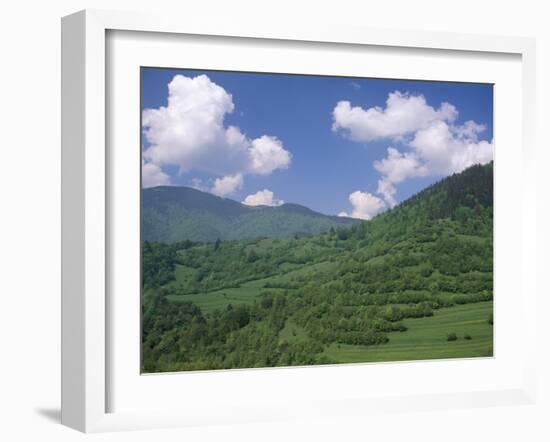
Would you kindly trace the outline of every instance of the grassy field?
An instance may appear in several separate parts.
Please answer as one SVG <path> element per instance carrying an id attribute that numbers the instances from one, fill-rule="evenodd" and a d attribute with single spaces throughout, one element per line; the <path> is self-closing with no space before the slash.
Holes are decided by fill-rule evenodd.
<path id="1" fill-rule="evenodd" d="M 493 331 L 487 320 L 492 310 L 492 302 L 482 302 L 473 304 L 459 305 L 434 311 L 434 316 L 415 319 L 404 319 L 404 323 L 409 329 L 405 332 L 393 332 L 388 335 L 390 341 L 386 344 L 375 346 L 361 346 L 342 344 L 333 344 L 326 348 L 324 354 L 329 358 L 340 363 L 371 362 L 489 356 L 492 354 Z M 277 288 L 266 288 L 265 284 L 289 283 L 295 278 L 335 269 L 338 263 L 327 261 L 301 266 L 286 265 L 280 274 L 247 282 L 235 288 L 226 288 L 205 293 L 189 295 L 171 295 L 167 297 L 172 301 L 177 302 L 189 301 L 195 303 L 206 315 L 216 309 L 225 309 L 228 304 L 236 305 L 252 303 L 264 290 L 274 291 L 285 290 Z M 279 340 L 289 342 L 307 340 L 307 333 L 289 319 L 279 334 Z M 170 284 L 185 284 L 189 279 L 194 277 L 196 270 L 178 264 L 176 268 L 176 280 Z M 447 341 L 448 333 L 455 333 L 458 339 L 454 341 Z M 464 335 L 469 335 L 472 339 L 464 339 Z M 444 295 L 453 296 L 449 293 Z"/>
<path id="2" fill-rule="evenodd" d="M 390 340 L 387 344 L 375 346 L 361 346 L 342 344 L 333 344 L 326 348 L 324 354 L 329 358 L 340 363 L 372 362 L 490 356 L 493 350 L 493 327 L 486 322 L 493 308 L 493 302 L 480 302 L 435 310 L 434 316 L 415 319 L 406 319 L 402 322 L 409 328 L 406 332 L 393 332 L 388 335 Z M 204 313 L 209 313 L 216 309 L 225 309 L 227 305 L 249 304 L 265 290 L 273 291 L 284 290 L 275 288 L 265 289 L 265 283 L 289 282 L 295 277 L 326 270 L 337 264 L 329 262 L 323 262 L 301 267 L 295 270 L 288 270 L 283 274 L 247 282 L 236 288 L 227 288 L 210 292 L 191 295 L 172 295 L 168 297 L 171 301 L 179 302 L 188 301 L 195 303 Z M 306 332 L 289 319 L 279 334 L 279 340 L 294 341 L 307 340 Z M 181 283 L 193 275 L 193 270 L 178 265 L 176 283 Z M 454 341 L 447 341 L 448 333 L 455 333 L 458 339 Z M 464 335 L 469 335 L 471 339 L 464 339 Z"/>
<path id="3" fill-rule="evenodd" d="M 394 332 L 389 334 L 390 341 L 386 344 L 375 346 L 357 346 L 341 344 L 333 344 L 325 350 L 325 355 L 331 359 L 341 363 L 366 362 L 458 358 L 488 356 L 493 356 L 493 328 L 487 321 L 493 308 L 493 302 L 481 302 L 436 310 L 433 317 L 414 319 L 407 319 L 402 322 L 409 328 L 406 332 Z M 447 342 L 448 333 L 456 333 L 458 340 Z M 465 334 L 471 335 L 472 340 L 464 339 Z"/>
<path id="4" fill-rule="evenodd" d="M 216 309 L 224 309 L 228 304 L 237 305 L 245 303 L 251 303 L 263 290 L 275 291 L 282 290 L 277 288 L 268 288 L 264 289 L 265 283 L 289 282 L 294 277 L 301 276 L 310 273 L 326 271 L 336 266 L 335 262 L 323 262 L 302 266 L 294 270 L 289 270 L 282 274 L 250 281 L 242 284 L 238 287 L 232 288 L 226 288 L 209 292 L 189 295 L 168 295 L 168 299 L 175 302 L 182 302 L 187 301 L 192 302 L 198 306 L 204 313 L 208 313 Z M 176 280 L 170 283 L 175 285 L 185 283 L 186 280 L 193 275 L 194 269 L 189 269 L 184 266 L 178 265 L 176 268 Z"/>
<path id="5" fill-rule="evenodd" d="M 195 276 L 197 272 L 197 270 L 180 264 L 176 264 L 175 269 L 175 279 L 166 285 L 169 287 L 174 287 L 181 286 L 185 287 Z"/>
<path id="6" fill-rule="evenodd" d="M 245 303 L 251 303 L 262 291 L 265 283 L 272 278 L 265 278 L 248 282 L 243 284 L 239 287 L 235 288 L 227 288 L 210 292 L 190 295 L 172 295 L 168 296 L 169 301 L 182 302 L 187 301 L 192 302 L 198 306 L 204 313 L 208 313 L 216 309 L 224 309 L 229 303 L 234 306 Z M 268 289 L 271 290 L 278 290 L 276 289 Z"/>

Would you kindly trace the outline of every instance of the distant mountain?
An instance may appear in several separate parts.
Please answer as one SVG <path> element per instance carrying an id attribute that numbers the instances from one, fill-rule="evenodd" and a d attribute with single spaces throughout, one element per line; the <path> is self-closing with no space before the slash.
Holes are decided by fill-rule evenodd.
<path id="1" fill-rule="evenodd" d="M 233 200 L 219 197 L 188 187 L 160 186 L 142 190 L 142 239 L 150 241 L 175 242 L 188 239 L 195 241 L 214 241 L 218 238 L 223 240 L 232 239 L 252 239 L 260 237 L 275 238 L 284 238 L 296 235 L 309 235 L 327 231 L 332 227 L 349 226 L 359 223 L 361 221 L 350 218 L 324 215 L 301 205 L 289 203 L 274 207 L 266 206 L 248 206 Z"/>

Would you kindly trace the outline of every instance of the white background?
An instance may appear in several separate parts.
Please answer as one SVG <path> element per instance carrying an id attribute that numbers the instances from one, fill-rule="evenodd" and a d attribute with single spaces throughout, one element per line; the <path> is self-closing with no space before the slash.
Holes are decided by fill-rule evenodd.
<path id="1" fill-rule="evenodd" d="M 440 51 L 385 49 L 356 46 L 343 51 L 337 45 L 268 43 L 246 40 L 234 40 L 230 43 L 211 38 L 167 37 L 150 33 L 115 32 L 110 34 L 109 54 L 110 126 L 109 140 L 111 231 L 110 272 L 111 360 L 109 404 L 109 412 L 175 410 L 186 417 L 208 415 L 213 422 L 228 414 L 228 407 L 239 408 L 246 417 L 261 412 L 273 417 L 273 406 L 315 409 L 314 404 L 331 400 L 339 401 L 338 411 L 343 411 L 343 398 L 376 398 L 371 402 L 380 404 L 380 398 L 389 397 L 504 390 L 522 387 L 525 359 L 526 327 L 516 327 L 522 320 L 521 306 L 528 298 L 519 296 L 522 290 L 517 260 L 521 253 L 521 212 L 509 202 L 521 200 L 521 189 L 507 173 L 522 164 L 521 127 L 516 124 L 522 101 L 521 66 L 519 56 L 461 53 L 444 53 Z M 213 373 L 182 373 L 169 376 L 140 376 L 140 297 L 139 237 L 140 167 L 140 119 L 135 110 L 139 108 L 140 66 L 194 66 L 209 69 L 349 75 L 361 77 L 442 79 L 457 81 L 476 81 L 495 84 L 496 117 L 494 128 L 496 144 L 495 193 L 495 293 L 499 294 L 496 303 L 495 358 L 471 360 L 437 361 L 409 364 L 378 364 L 266 370 L 224 370 Z M 186 395 L 194 400 L 181 401 Z"/>
<path id="2" fill-rule="evenodd" d="M 179 430 L 169 430 L 85 436 L 59 425 L 60 279 L 60 194 L 60 34 L 59 17 L 85 7 L 142 10 L 221 16 L 244 15 L 255 21 L 302 20 L 306 23 L 312 20 L 379 27 L 536 36 L 538 40 L 539 201 L 539 292 L 549 294 L 548 283 L 542 279 L 544 262 L 548 263 L 548 235 L 542 228 L 550 223 L 547 205 L 541 206 L 550 189 L 546 163 L 549 159 L 545 133 L 550 114 L 545 103 L 550 97 L 548 85 L 542 80 L 550 78 L 550 31 L 547 12 L 540 1 L 504 2 L 462 0 L 451 5 L 440 1 L 408 1 L 376 2 L 356 1 L 302 2 L 281 0 L 266 2 L 240 0 L 189 2 L 104 1 L 99 0 L 43 2 L 22 0 L 4 5 L 0 19 L 2 66 L 0 70 L 0 108 L 2 159 L 0 178 L 0 214 L 1 304 L 0 327 L 2 347 L 0 353 L 0 438 L 4 440 L 81 440 L 88 436 L 98 440 L 237 440 L 332 440 L 358 439 L 463 441 L 468 440 L 549 440 L 550 434 L 547 423 L 550 415 L 550 383 L 547 377 L 550 372 L 550 338 L 548 325 L 540 321 L 540 397 L 538 406 L 506 407 L 471 410 L 420 412 L 318 421 L 261 424 Z M 541 295 L 540 311 L 548 311 L 549 301 Z"/>

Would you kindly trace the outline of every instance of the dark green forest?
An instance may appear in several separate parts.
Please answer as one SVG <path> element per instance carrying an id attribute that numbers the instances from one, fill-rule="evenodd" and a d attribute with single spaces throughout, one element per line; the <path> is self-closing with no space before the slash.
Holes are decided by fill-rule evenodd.
<path id="1" fill-rule="evenodd" d="M 261 232 L 253 239 L 230 239 L 220 235 L 209 241 L 197 240 L 195 235 L 164 242 L 144 240 L 142 244 L 142 371 L 152 372 L 259 367 L 441 358 L 493 356 L 493 167 L 491 163 L 484 166 L 477 165 L 434 184 L 396 207 L 366 222 L 316 227 L 318 234 L 300 230 L 282 236 L 279 232 Z"/>

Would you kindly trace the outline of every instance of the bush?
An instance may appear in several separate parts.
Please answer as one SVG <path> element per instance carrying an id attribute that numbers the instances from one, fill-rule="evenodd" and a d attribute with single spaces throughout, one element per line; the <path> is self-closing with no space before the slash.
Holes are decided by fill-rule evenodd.
<path id="1" fill-rule="evenodd" d="M 465 334 L 464 337 L 465 340 L 470 340 L 472 339 L 471 335 L 467 334 Z"/>
<path id="2" fill-rule="evenodd" d="M 457 336 L 456 333 L 452 332 L 454 333 L 449 333 L 447 336 L 447 341 L 455 341 L 457 340 Z"/>

